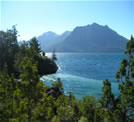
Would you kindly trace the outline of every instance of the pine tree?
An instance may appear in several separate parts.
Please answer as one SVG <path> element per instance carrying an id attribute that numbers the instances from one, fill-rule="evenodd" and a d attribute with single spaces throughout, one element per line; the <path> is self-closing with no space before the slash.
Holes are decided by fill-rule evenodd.
<path id="1" fill-rule="evenodd" d="M 54 48 L 52 55 L 52 59 L 53 61 L 57 60 L 56 53 L 55 54 L 55 50 Z"/>
<path id="2" fill-rule="evenodd" d="M 116 77 L 117 79 L 120 83 L 119 87 L 120 93 L 120 103 L 117 105 L 120 106 L 121 120 L 124 122 L 130 121 L 133 120 L 134 122 L 134 39 L 131 35 L 131 38 L 127 44 L 126 49 L 127 59 L 123 59 L 121 63 L 121 65 L 119 71 L 116 73 Z"/>
<path id="3" fill-rule="evenodd" d="M 7 67 L 5 67 L 3 71 L 2 73 L 1 71 L 0 78 L 0 122 L 2 118 L 3 121 L 6 121 L 11 118 L 14 118 L 15 116 L 15 106 L 16 102 L 15 104 L 14 94 L 17 88 L 17 80 L 16 82 L 14 75 L 12 74 L 9 78 Z"/>
<path id="4" fill-rule="evenodd" d="M 103 94 L 100 100 L 100 102 L 102 109 L 104 118 L 107 118 L 109 121 L 112 120 L 113 117 L 112 114 L 114 111 L 114 95 L 111 90 L 111 83 L 107 80 L 106 79 L 103 83 L 104 85 L 102 89 Z"/>
<path id="5" fill-rule="evenodd" d="M 30 43 L 30 48 L 34 48 L 35 51 L 38 55 L 41 51 L 40 46 L 37 39 L 35 37 L 31 39 L 29 43 Z"/>
<path id="6" fill-rule="evenodd" d="M 96 106 L 96 101 L 93 96 L 86 96 L 84 97 L 83 97 L 80 109 L 83 117 L 87 118 L 88 121 L 94 121 L 95 112 Z"/>
<path id="7" fill-rule="evenodd" d="M 31 122 L 32 114 L 32 109 L 35 104 L 35 102 L 37 98 L 36 93 L 36 88 L 38 87 L 36 87 L 39 81 L 40 81 L 39 78 L 37 67 L 37 63 L 33 60 L 31 60 L 27 57 L 24 57 L 24 58 L 21 63 L 19 67 L 20 69 L 21 75 L 20 73 L 21 85 L 21 89 L 25 99 L 27 99 L 27 108 L 28 122 Z"/>
<path id="8" fill-rule="evenodd" d="M 18 50 L 19 46 L 18 47 L 17 37 L 17 33 L 18 33 L 16 29 L 16 26 L 13 26 L 12 29 L 8 30 L 6 31 L 8 32 L 0 31 L 0 71 L 2 71 L 4 67 L 4 64 L 7 63 L 8 67 L 8 73 L 11 75 L 14 70 L 14 67 L 13 67 L 15 55 Z"/>

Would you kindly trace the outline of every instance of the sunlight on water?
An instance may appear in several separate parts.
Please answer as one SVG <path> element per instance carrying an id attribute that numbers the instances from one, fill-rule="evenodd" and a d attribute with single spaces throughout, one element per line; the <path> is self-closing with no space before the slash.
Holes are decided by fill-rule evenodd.
<path id="1" fill-rule="evenodd" d="M 94 96 L 98 98 L 100 98 L 100 97 L 102 94 L 101 90 L 103 85 L 103 82 L 98 80 L 86 78 L 78 76 L 67 74 L 52 74 L 54 75 L 50 75 L 44 76 L 40 79 L 43 80 L 46 85 L 52 85 L 50 84 L 58 79 L 56 78 L 60 78 L 63 84 L 64 89 L 66 96 L 70 90 L 76 97 L 80 99 L 84 96 L 88 95 L 89 96 Z M 118 92 L 117 87 L 117 83 L 112 83 L 112 86 L 113 92 L 117 94 Z"/>
<path id="2" fill-rule="evenodd" d="M 52 53 L 45 53 L 46 56 L 50 58 L 52 55 Z"/>
<path id="3" fill-rule="evenodd" d="M 56 81 L 58 77 L 60 78 L 63 83 L 64 90 L 66 95 L 67 95 L 69 91 L 73 91 L 72 92 L 76 97 L 81 99 L 84 95 L 92 96 L 90 95 L 100 98 L 102 94 L 103 81 L 108 78 L 111 82 L 112 86 L 112 90 L 115 95 L 116 96 L 117 96 L 119 92 L 118 89 L 118 83 L 116 82 L 115 75 L 120 66 L 120 63 L 124 56 L 124 54 L 118 53 L 117 54 L 113 53 L 106 53 L 108 54 L 98 53 L 56 53 L 57 59 L 59 59 L 55 62 L 57 63 L 58 69 L 57 73 L 55 74 L 44 76 L 41 78 L 44 82 L 46 85 L 50 85 L 52 82 Z M 52 53 L 46 53 L 47 56 L 50 57 L 52 56 Z"/>

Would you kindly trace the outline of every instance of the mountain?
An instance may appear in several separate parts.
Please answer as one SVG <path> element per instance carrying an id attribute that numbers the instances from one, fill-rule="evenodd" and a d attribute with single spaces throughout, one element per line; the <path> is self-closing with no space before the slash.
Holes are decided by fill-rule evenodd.
<path id="1" fill-rule="evenodd" d="M 37 38 L 40 44 L 41 48 L 41 49 L 46 51 L 50 48 L 55 46 L 54 45 L 61 42 L 68 36 L 69 36 L 70 32 L 68 31 L 64 32 L 63 34 L 59 35 L 53 32 L 49 31 L 45 33 L 38 37 Z"/>
<path id="2" fill-rule="evenodd" d="M 122 36 L 120 35 L 116 32 L 108 27 L 107 25 L 105 26 L 100 25 L 96 23 L 93 23 L 93 24 L 85 26 L 81 26 L 77 27 L 71 32 L 68 33 L 70 34 L 65 34 L 67 36 L 64 36 L 64 32 L 62 35 L 61 35 L 57 37 L 57 34 L 56 37 L 55 37 L 51 35 L 51 41 L 49 40 L 51 43 L 46 49 L 46 51 L 54 51 L 52 50 L 56 49 L 56 52 L 73 52 L 90 53 L 115 53 L 124 52 L 126 43 L 128 40 Z M 43 46 L 47 45 L 47 41 L 48 39 L 44 37 L 45 41 L 43 41 L 44 43 L 45 44 L 41 43 L 42 47 Z M 63 35 L 63 38 L 60 37 L 62 37 Z"/>

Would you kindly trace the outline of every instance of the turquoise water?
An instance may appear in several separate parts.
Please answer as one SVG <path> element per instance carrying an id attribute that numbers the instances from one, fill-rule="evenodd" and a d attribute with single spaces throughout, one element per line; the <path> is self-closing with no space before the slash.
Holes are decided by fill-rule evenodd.
<path id="1" fill-rule="evenodd" d="M 93 53 L 57 53 L 57 57 L 58 59 L 56 62 L 59 68 L 56 74 L 55 74 L 44 76 L 41 78 L 44 82 L 46 85 L 50 85 L 52 82 L 56 81 L 58 77 L 60 78 L 63 83 L 63 85 L 65 93 L 66 95 L 70 90 L 77 98 L 81 99 L 84 96 L 88 95 L 89 96 L 94 96 L 98 98 L 100 98 L 100 97 L 102 94 L 101 90 L 103 85 L 103 80 L 108 79 L 111 81 L 112 86 L 112 90 L 115 95 L 116 96 L 117 96 L 119 92 L 118 89 L 118 84 L 115 78 L 115 75 L 120 66 L 120 64 L 121 60 L 126 56 L 123 54 L 112 54 L 106 53 L 108 54 L 97 53 L 99 54 Z M 50 55 L 52 54 L 48 53 L 48 57 L 52 56 Z"/>

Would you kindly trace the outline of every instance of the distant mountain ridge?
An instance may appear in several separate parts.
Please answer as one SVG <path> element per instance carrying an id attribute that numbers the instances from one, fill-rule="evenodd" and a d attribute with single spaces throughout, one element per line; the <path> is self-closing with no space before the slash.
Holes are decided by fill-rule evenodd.
<path id="1" fill-rule="evenodd" d="M 68 35 L 69 37 L 70 32 L 69 31 L 65 31 L 63 34 L 59 35 L 51 31 L 49 31 L 45 33 L 38 37 L 36 38 L 38 39 L 42 50 L 49 51 L 47 50 L 58 43 L 62 42 Z"/>
<path id="2" fill-rule="evenodd" d="M 116 53 L 123 52 L 125 51 L 125 47 L 128 40 L 124 37 L 120 35 L 115 31 L 109 28 L 107 25 L 105 26 L 100 25 L 96 23 L 93 23 L 93 24 L 85 26 L 79 26 L 75 28 L 74 29 L 72 32 L 67 31 L 60 35 L 57 35 L 57 34 L 53 32 L 49 32 L 45 33 L 41 36 L 36 39 L 38 39 L 42 49 L 48 52 L 52 52 L 55 48 L 56 52 L 72 52 L 91 53 Z"/>

